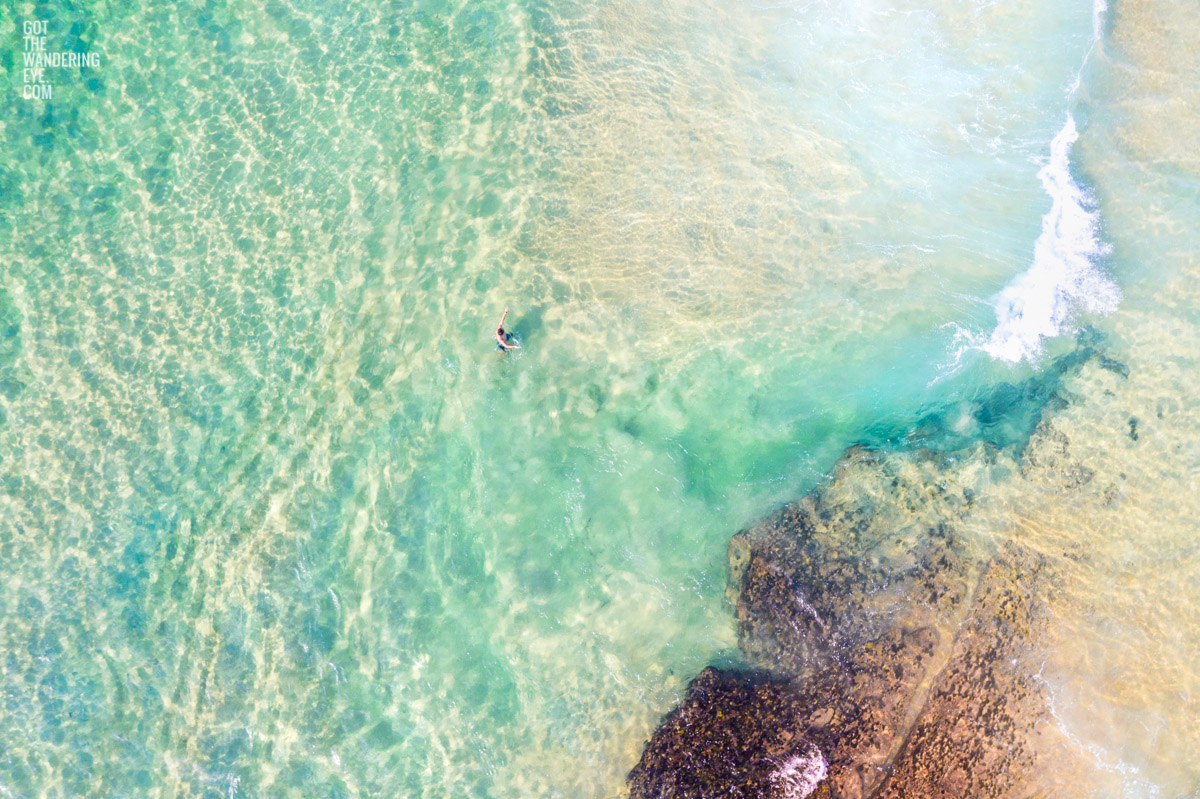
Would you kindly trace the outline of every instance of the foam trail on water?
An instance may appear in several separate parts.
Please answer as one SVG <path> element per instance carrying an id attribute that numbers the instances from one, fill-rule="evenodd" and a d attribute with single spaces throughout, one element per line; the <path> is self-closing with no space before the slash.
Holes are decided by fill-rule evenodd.
<path id="1" fill-rule="evenodd" d="M 1107 313 L 1115 309 L 1121 295 L 1117 286 L 1099 270 L 1095 262 L 1109 250 L 1099 237 L 1099 217 L 1088 194 L 1072 180 L 1069 161 L 1071 148 L 1078 136 L 1074 118 L 1068 115 L 1066 123 L 1051 143 L 1050 162 L 1039 171 L 1039 179 L 1052 200 L 1052 208 L 1042 219 L 1042 230 L 1035 244 L 1033 264 L 1002 290 L 996 302 L 997 326 L 982 348 L 994 358 L 1011 362 L 1036 358 L 1041 351 L 1044 339 L 1058 335 L 1078 312 Z"/>
<path id="2" fill-rule="evenodd" d="M 1107 3 L 1102 0 L 1095 0 L 1093 7 L 1093 43 L 1098 42 L 1101 38 L 1103 34 L 1104 16 L 1107 9 Z"/>
<path id="3" fill-rule="evenodd" d="M 1117 285 L 1099 270 L 1096 262 L 1110 250 L 1099 236 L 1099 215 L 1092 197 L 1073 180 L 1070 171 L 1070 153 L 1079 133 L 1074 119 L 1068 112 L 1066 123 L 1051 142 L 1050 160 L 1039 172 L 1039 179 L 1052 201 L 1052 207 L 1043 218 L 1041 232 L 1035 244 L 1033 263 L 1002 290 L 996 301 L 997 326 L 981 348 L 995 359 L 1016 363 L 1024 359 L 1033 360 L 1041 353 L 1043 340 L 1060 334 L 1079 312 L 1105 314 L 1114 311 L 1121 297 Z M 1106 3 L 1098 0 L 1093 5 L 1093 47 L 1101 39 Z M 1082 76 L 1082 67 L 1068 90 L 1069 96 L 1078 89 Z"/>

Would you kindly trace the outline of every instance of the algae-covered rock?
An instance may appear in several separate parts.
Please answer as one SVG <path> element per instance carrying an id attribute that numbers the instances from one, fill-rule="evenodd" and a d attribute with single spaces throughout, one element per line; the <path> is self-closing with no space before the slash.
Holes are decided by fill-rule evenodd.
<path id="1" fill-rule="evenodd" d="M 811 793 L 826 775 L 826 762 L 818 747 L 803 735 L 814 709 L 792 684 L 764 673 L 721 670 L 709 667 L 690 683 L 684 703 L 665 719 L 628 779 L 634 796 L 649 797 L 742 797 L 746 799 L 802 797 Z"/>

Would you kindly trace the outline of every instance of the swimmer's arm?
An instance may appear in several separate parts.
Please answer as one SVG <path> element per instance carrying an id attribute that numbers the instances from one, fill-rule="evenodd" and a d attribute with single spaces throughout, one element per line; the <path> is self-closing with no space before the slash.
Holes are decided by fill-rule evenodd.
<path id="1" fill-rule="evenodd" d="M 501 347 L 505 349 L 517 349 L 521 348 L 519 343 L 517 344 L 511 344 L 506 341 L 504 337 L 501 336 L 500 331 L 503 327 L 505 319 L 509 311 L 507 306 L 497 326 L 496 338 Z"/>

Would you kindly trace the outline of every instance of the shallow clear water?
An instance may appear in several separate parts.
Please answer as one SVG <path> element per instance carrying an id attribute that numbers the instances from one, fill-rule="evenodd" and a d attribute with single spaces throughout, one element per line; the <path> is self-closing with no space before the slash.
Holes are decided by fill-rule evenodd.
<path id="1" fill-rule="evenodd" d="M 51 48 L 101 52 L 101 68 L 57 75 L 54 100 L 7 103 L 0 160 L 0 688 L 0 794 L 31 795 L 617 796 L 647 734 L 705 663 L 735 656 L 733 621 L 725 604 L 725 548 L 731 533 L 815 484 L 850 443 L 894 443 L 930 415 L 963 440 L 1017 441 L 1044 395 L 1003 388 L 1044 372 L 1081 323 L 1099 324 L 1137 378 L 1168 353 L 1179 372 L 1142 397 L 1180 410 L 1176 435 L 1195 435 L 1192 375 L 1197 165 L 1186 135 L 1195 116 L 1195 27 L 1164 22 L 1195 11 L 1184 3 L 1128 3 L 1100 17 L 1085 3 L 503 3 L 240 3 L 143 7 L 15 3 L 0 18 L 0 69 L 18 83 L 21 20 L 48 19 Z M 1197 678 L 1194 613 L 1160 610 L 1185 568 L 1163 583 L 1139 574 L 1122 616 L 1161 622 L 1154 668 L 1110 652 L 1139 633 L 1097 628 L 1092 608 L 1121 570 L 1099 555 L 1063 608 L 1056 688 L 1065 727 L 1098 751 L 1094 790 L 1186 795 L 1196 775 L 1183 747 L 1138 744 L 1130 732 L 1157 718 L 1159 740 L 1186 742 Z M 1004 321 L 1005 289 L 1030 272 L 1054 197 L 1039 177 L 1069 117 L 1081 128 L 1063 177 L 1100 218 L 1083 261 L 1120 285 L 1121 306 L 1069 301 L 1051 327 L 1014 324 L 1033 358 L 1010 361 L 986 350 Z M 1166 461 L 1137 507 L 1195 482 L 1195 460 Z M 1104 390 L 1083 377 L 1077 423 L 1099 442 Z M 1018 485 L 998 494 L 994 535 L 1005 535 L 1030 502 Z M 1146 550 L 1194 547 L 1185 507 Z M 523 350 L 499 357 L 489 335 L 504 306 Z M 1101 669 L 1119 670 L 1141 689 L 1105 689 Z M 1061 289 L 1052 279 L 1028 290 L 1032 300 Z M 1116 658 L 1078 661 L 1080 647 Z M 1111 539 L 1089 522 L 1088 543 Z"/>

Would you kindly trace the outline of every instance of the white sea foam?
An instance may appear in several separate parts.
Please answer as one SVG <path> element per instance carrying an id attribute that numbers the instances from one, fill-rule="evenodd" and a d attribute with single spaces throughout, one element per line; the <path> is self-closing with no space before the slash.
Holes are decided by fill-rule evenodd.
<path id="1" fill-rule="evenodd" d="M 810 744 L 804 753 L 790 755 L 771 776 L 772 784 L 788 799 L 803 799 L 813 793 L 821 781 L 828 775 L 828 765 L 820 751 L 816 746 Z"/>
<path id="2" fill-rule="evenodd" d="M 996 302 L 997 326 L 981 348 L 994 358 L 1010 362 L 1036 358 L 1040 354 L 1044 340 L 1064 332 L 1079 313 L 1105 314 L 1115 309 L 1120 299 L 1119 288 L 1099 269 L 1098 261 L 1110 250 L 1099 236 L 1099 215 L 1089 194 L 1074 182 L 1070 173 L 1070 152 L 1078 134 L 1074 118 L 1068 114 L 1066 123 L 1051 143 L 1050 161 L 1039 171 L 1039 177 L 1052 202 L 1051 208 L 1043 218 L 1041 232 L 1035 244 L 1033 263 L 1002 290 Z"/>
<path id="3" fill-rule="evenodd" d="M 1095 0 L 1093 4 L 1093 42 L 1099 41 L 1103 35 L 1104 17 L 1107 10 L 1107 3 L 1103 0 Z"/>
<path id="4" fill-rule="evenodd" d="M 1052 202 L 1051 208 L 1043 218 L 1041 232 L 1035 244 L 1033 264 L 1002 290 L 996 301 L 997 325 L 988 339 L 978 347 L 996 359 L 1011 362 L 1034 359 L 1040 354 L 1044 340 L 1064 332 L 1079 313 L 1105 314 L 1114 311 L 1120 299 L 1120 289 L 1099 269 L 1098 261 L 1110 251 L 1099 235 L 1099 217 L 1093 197 L 1073 180 L 1070 171 L 1070 153 L 1079 133 L 1074 119 L 1068 112 L 1067 121 L 1051 143 L 1050 161 L 1039 171 L 1039 177 Z M 1107 4 L 1104 0 L 1094 0 L 1092 11 L 1092 45 L 1084 59 L 1084 65 L 1102 36 Z M 1080 88 L 1084 69 L 1082 65 L 1067 90 L 1068 99 Z"/>

